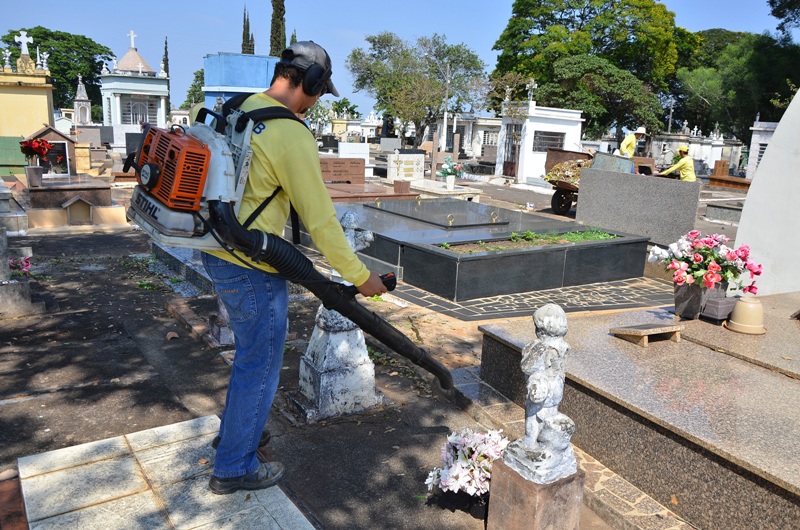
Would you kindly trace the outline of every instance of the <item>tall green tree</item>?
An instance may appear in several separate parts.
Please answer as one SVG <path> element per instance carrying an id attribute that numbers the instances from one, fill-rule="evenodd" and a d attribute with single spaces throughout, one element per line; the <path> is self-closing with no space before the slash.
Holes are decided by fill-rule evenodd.
<path id="1" fill-rule="evenodd" d="M 253 32 L 251 32 L 249 14 L 245 5 L 243 15 L 243 24 L 242 37 L 241 54 L 254 54 L 254 49 L 255 49 Z"/>
<path id="2" fill-rule="evenodd" d="M 620 132 L 622 128 L 632 129 L 638 126 L 644 126 L 649 130 L 659 129 L 660 121 L 661 105 L 655 94 L 640 80 L 628 71 L 618 68 L 606 59 L 591 55 L 563 57 L 554 63 L 552 81 L 544 84 L 537 90 L 537 101 L 546 106 L 579 109 L 583 111 L 584 131 L 589 138 L 599 138 L 610 129 L 615 128 Z"/>
<path id="3" fill-rule="evenodd" d="M 204 92 L 201 90 L 204 85 L 204 69 L 199 70 L 194 72 L 194 78 L 187 92 L 186 100 L 181 104 L 180 109 L 185 110 L 189 110 L 197 103 L 204 101 Z"/>
<path id="4" fill-rule="evenodd" d="M 356 105 L 352 103 L 345 97 L 333 102 L 331 106 L 332 109 L 337 118 L 343 118 L 358 119 L 361 115 L 358 111 Z"/>
<path id="5" fill-rule="evenodd" d="M 370 45 L 368 49 L 359 48 L 351 51 L 346 61 L 347 68 L 354 75 L 354 91 L 366 91 L 376 100 L 376 109 L 386 115 L 398 118 L 403 124 L 413 123 L 416 131 L 415 146 L 421 143 L 425 127 L 435 122 L 441 115 L 445 107 L 450 111 L 463 110 L 470 97 L 470 80 L 484 76 L 484 64 L 477 55 L 464 44 L 448 45 L 444 36 L 436 35 L 419 39 L 413 44 L 403 40 L 391 32 L 384 32 L 377 35 L 369 35 L 365 39 Z"/>
<path id="6" fill-rule="evenodd" d="M 286 47 L 285 9 L 284 0 L 272 0 L 272 16 L 271 23 L 270 46 L 270 56 L 279 57 L 281 53 Z"/>
<path id="7" fill-rule="evenodd" d="M 800 26 L 800 0 L 768 0 L 768 6 L 770 7 L 772 16 L 781 20 L 777 29 L 783 32 L 787 31 L 791 28 Z"/>
<path id="8" fill-rule="evenodd" d="M 290 38 L 289 45 L 291 45 L 297 42 L 298 41 L 296 33 L 296 30 L 293 30 Z"/>
<path id="9" fill-rule="evenodd" d="M 169 93 L 170 88 L 169 71 L 169 66 L 168 43 L 168 39 L 165 35 L 164 51 L 163 58 L 162 57 L 163 68 L 167 75 L 167 87 L 168 93 L 166 103 L 167 112 L 169 113 L 171 110 L 171 103 Z"/>
<path id="10" fill-rule="evenodd" d="M 32 50 L 35 52 L 37 46 L 41 53 L 50 53 L 48 64 L 53 80 L 53 99 L 56 108 L 71 107 L 75 96 L 78 75 L 81 75 L 89 98 L 93 107 L 101 107 L 101 99 L 99 78 L 104 62 L 110 62 L 113 54 L 110 49 L 85 36 L 50 30 L 41 26 L 22 28 L 10 31 L 0 39 L 11 52 L 11 61 L 14 65 L 20 54 L 19 44 L 14 41 L 14 36 L 25 30 L 29 37 L 33 37 Z"/>
<path id="11" fill-rule="evenodd" d="M 674 74 L 678 57 L 675 35 L 674 14 L 656 0 L 515 0 L 512 7 L 512 15 L 507 26 L 495 44 L 494 49 L 500 51 L 496 68 L 499 73 L 515 71 L 544 82 L 551 81 L 554 63 L 563 57 L 577 55 L 596 55 L 608 60 L 619 68 L 630 72 L 656 90 L 664 90 L 668 79 Z"/>

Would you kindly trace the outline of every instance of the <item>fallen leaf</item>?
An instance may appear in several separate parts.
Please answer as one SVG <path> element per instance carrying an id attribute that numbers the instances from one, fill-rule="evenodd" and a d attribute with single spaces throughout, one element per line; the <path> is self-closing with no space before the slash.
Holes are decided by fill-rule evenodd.
<path id="1" fill-rule="evenodd" d="M 171 331 L 167 333 L 165 339 L 168 341 L 179 337 L 178 333 Z"/>
<path id="2" fill-rule="evenodd" d="M 209 460 L 205 458 L 200 458 L 199 460 L 198 458 L 198 463 L 202 464 L 204 465 L 209 463 Z"/>
<path id="3" fill-rule="evenodd" d="M 794 358 L 786 356 L 781 357 L 785 360 L 794 360 Z"/>
<path id="4" fill-rule="evenodd" d="M 679 503 L 677 498 L 675 494 L 671 495 L 671 502 L 674 506 L 678 506 Z"/>
<path id="5" fill-rule="evenodd" d="M 388 374 L 391 376 L 395 376 L 399 375 L 399 373 L 395 371 Z"/>

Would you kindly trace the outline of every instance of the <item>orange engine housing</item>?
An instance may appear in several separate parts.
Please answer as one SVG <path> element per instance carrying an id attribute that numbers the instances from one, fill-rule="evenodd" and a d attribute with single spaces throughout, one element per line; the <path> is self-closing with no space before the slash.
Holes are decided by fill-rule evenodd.
<path id="1" fill-rule="evenodd" d="M 201 199 L 205 185 L 211 153 L 204 143 L 178 129 L 169 131 L 153 127 L 148 128 L 142 141 L 140 151 L 137 156 L 137 163 L 140 168 L 147 163 L 155 164 L 159 169 L 159 175 L 154 185 L 148 191 L 171 209 L 189 211 L 199 211 L 201 207 Z M 138 184 L 142 184 L 140 177 Z"/>

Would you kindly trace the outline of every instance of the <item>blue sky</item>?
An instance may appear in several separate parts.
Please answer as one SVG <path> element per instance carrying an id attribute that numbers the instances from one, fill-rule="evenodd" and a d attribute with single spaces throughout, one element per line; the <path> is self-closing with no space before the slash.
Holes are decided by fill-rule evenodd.
<path id="1" fill-rule="evenodd" d="M 239 52 L 241 47 L 243 0 L 214 1 L 140 0 L 135 2 L 112 0 L 83 0 L 72 3 L 62 3 L 60 8 L 32 7 L 27 2 L 17 1 L 4 8 L 0 24 L 2 34 L 19 28 L 40 25 L 50 29 L 85 35 L 110 48 L 120 59 L 131 43 L 126 34 L 132 29 L 137 35 L 136 48 L 156 71 L 163 56 L 164 38 L 168 36 L 172 102 L 177 105 L 183 102 L 195 71 L 203 67 L 203 56 L 220 52 Z M 445 35 L 450 44 L 464 43 L 479 55 L 492 70 L 498 53 L 491 49 L 511 16 L 512 0 L 405 0 L 392 2 L 353 0 L 326 1 L 314 0 L 285 0 L 287 37 L 295 29 L 299 40 L 315 40 L 327 49 L 333 60 L 333 78 L 341 95 L 357 105 L 359 111 L 368 114 L 374 102 L 365 93 L 352 93 L 352 78 L 345 68 L 346 57 L 355 48 L 368 46 L 363 36 L 390 31 L 409 41 L 436 33 Z M 770 16 L 766 0 L 661 0 L 675 14 L 677 25 L 693 31 L 715 28 L 758 33 L 775 30 L 778 21 Z M 247 5 L 258 54 L 268 54 L 272 3 L 268 0 L 250 0 Z"/>

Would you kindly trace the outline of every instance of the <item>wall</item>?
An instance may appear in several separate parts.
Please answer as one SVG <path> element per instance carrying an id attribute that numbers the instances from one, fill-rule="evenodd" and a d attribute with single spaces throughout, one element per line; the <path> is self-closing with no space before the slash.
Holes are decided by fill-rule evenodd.
<path id="1" fill-rule="evenodd" d="M 752 133 L 748 162 L 746 170 L 746 178 L 753 179 L 757 171 L 759 164 L 759 155 L 768 145 L 776 130 L 778 123 L 774 122 L 764 122 L 756 121 L 750 129 Z"/>
<path id="2" fill-rule="evenodd" d="M 43 124 L 54 126 L 53 107 L 53 89 L 52 80 L 46 73 L 20 74 L 5 71 L 0 73 L 0 136 L 15 137 L 21 139 L 42 128 Z"/>
<path id="3" fill-rule="evenodd" d="M 203 60 L 204 68 L 204 85 L 202 89 L 205 94 L 205 106 L 212 109 L 217 102 L 217 97 L 221 97 L 224 101 L 238 94 L 245 93 L 255 93 L 263 91 L 269 86 L 273 75 L 275 66 L 280 60 L 276 57 L 235 53 L 218 53 L 205 56 Z"/>

